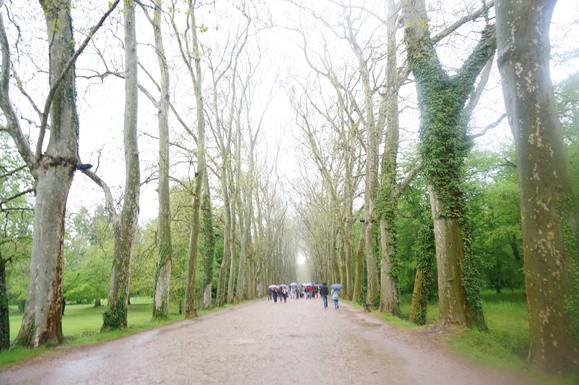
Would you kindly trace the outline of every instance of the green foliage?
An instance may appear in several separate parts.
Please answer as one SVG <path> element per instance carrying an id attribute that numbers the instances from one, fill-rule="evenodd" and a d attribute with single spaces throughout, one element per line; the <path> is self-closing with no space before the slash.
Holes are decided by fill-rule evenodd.
<path id="1" fill-rule="evenodd" d="M 97 206 L 92 217 L 84 207 L 78 213 L 67 216 L 65 240 L 64 296 L 68 302 L 85 303 L 99 300 L 108 296 L 108 292 L 114 244 L 109 216 L 103 206 Z"/>
<path id="2" fill-rule="evenodd" d="M 158 249 L 156 221 L 152 221 L 137 231 L 133 248 L 133 252 L 131 266 L 131 279 L 130 296 L 152 297 L 154 293 L 155 277 L 157 266 L 156 262 Z"/>
<path id="3" fill-rule="evenodd" d="M 25 167 L 10 138 L 3 130 L 0 134 L 0 203 L 0 243 L 0 254 L 1 262 L 5 267 L 3 279 L 6 285 L 6 291 L 1 293 L 0 302 L 5 304 L 9 302 L 18 302 L 23 309 L 28 292 L 29 266 L 30 260 L 33 211 L 32 188 L 34 184 L 29 169 Z M 7 329 L 2 332 L 7 334 Z"/>
<path id="4" fill-rule="evenodd" d="M 567 147 L 571 178 L 573 186 L 574 196 L 574 202 L 562 202 L 559 204 L 568 206 L 559 211 L 567 215 L 576 215 L 579 204 L 579 86 L 579 72 L 576 72 L 567 79 L 556 85 L 555 92 L 558 114 L 562 124 L 564 137 Z M 577 310 L 579 307 L 579 254 L 576 252 L 578 243 L 577 232 L 565 227 L 565 238 L 566 242 L 565 246 L 568 252 L 572 257 L 572 262 L 574 271 L 573 284 L 573 288 L 570 294 L 568 303 L 565 310 L 570 315 L 570 326 L 572 335 L 579 341 L 579 313 Z M 561 217 L 561 223 L 569 224 L 567 219 Z"/>
<path id="5" fill-rule="evenodd" d="M 487 288 L 493 288 L 498 292 L 505 288 L 514 289 L 522 288 L 524 283 L 523 271 L 522 238 L 520 219 L 519 199 L 516 170 L 503 160 L 510 158 L 514 155 L 510 149 L 502 153 L 472 152 L 467 161 L 469 172 L 465 183 L 467 194 L 468 214 L 472 232 L 472 252 L 481 271 L 482 285 Z"/>
<path id="6" fill-rule="evenodd" d="M 562 124 L 566 142 L 571 145 L 578 142 L 579 136 L 579 72 L 577 72 L 555 86 L 555 94 L 557 106 L 557 112 Z"/>

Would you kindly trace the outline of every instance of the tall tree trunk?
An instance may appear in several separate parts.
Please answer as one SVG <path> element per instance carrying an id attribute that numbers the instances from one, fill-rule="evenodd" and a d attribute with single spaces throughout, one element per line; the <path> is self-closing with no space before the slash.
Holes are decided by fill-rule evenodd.
<path id="1" fill-rule="evenodd" d="M 395 276 L 396 232 L 395 225 L 396 219 L 395 212 L 398 195 L 396 178 L 397 174 L 397 160 L 399 141 L 398 94 L 397 50 L 396 37 L 398 9 L 394 0 L 388 0 L 387 41 L 387 70 L 385 103 L 386 125 L 386 131 L 381 169 L 381 183 L 378 194 L 378 209 L 380 221 L 381 249 L 380 311 L 399 316 L 398 292 Z"/>
<path id="2" fill-rule="evenodd" d="M 161 76 L 160 87 L 160 96 L 158 108 L 159 143 L 159 170 L 158 193 L 159 206 L 158 217 L 158 244 L 159 248 L 155 278 L 155 286 L 153 308 L 153 318 L 168 317 L 170 294 L 170 283 L 172 263 L 171 218 L 170 202 L 169 173 L 170 162 L 169 153 L 169 127 L 168 116 L 170 104 L 169 89 L 169 74 L 166 60 L 161 27 L 162 0 L 155 0 L 155 10 L 153 20 L 153 26 L 157 59 Z"/>
<path id="3" fill-rule="evenodd" d="M 107 309 L 103 314 L 103 323 L 102 330 L 126 327 L 130 284 L 130 274 L 133 243 L 138 224 L 140 185 L 139 153 L 138 149 L 137 130 L 138 87 L 137 72 L 137 48 L 135 22 L 135 7 L 133 2 L 124 1 L 125 35 L 125 104 L 124 127 L 124 149 L 126 173 L 123 206 L 119 221 L 113 220 L 114 242 L 114 258 L 111 276 Z"/>
<path id="4" fill-rule="evenodd" d="M 411 304 L 410 315 L 409 317 L 410 321 L 420 325 L 426 324 L 427 308 L 427 302 L 429 294 L 431 277 L 432 277 L 436 251 L 435 249 L 434 230 L 432 225 L 432 221 L 428 220 L 428 224 L 420 226 L 417 233 L 417 237 L 418 247 L 415 253 L 416 269 L 415 280 Z"/>
<path id="5" fill-rule="evenodd" d="M 28 297 L 21 327 L 14 344 L 36 347 L 44 343 L 58 344 L 63 340 L 62 327 L 62 303 L 64 227 L 67 197 L 70 189 L 78 157 L 78 139 L 79 125 L 76 104 L 75 71 L 73 66 L 66 73 L 55 91 L 50 108 L 50 139 L 44 154 L 40 154 L 44 133 L 42 130 L 33 171 L 36 180 L 36 196 Z M 50 86 L 54 86 L 65 69 L 68 62 L 73 59 L 74 51 L 70 1 L 60 1 L 58 7 L 47 1 L 39 1 L 43 8 L 48 32 L 49 48 L 49 72 Z M 3 53 L 3 71 L 10 63 L 5 61 L 8 53 Z"/>
<path id="6" fill-rule="evenodd" d="M 464 253 L 462 237 L 459 223 L 457 218 L 450 218 L 444 217 L 444 206 L 437 194 L 432 185 L 428 185 L 434 228 L 438 274 L 439 322 L 467 325 L 467 311 L 466 292 L 464 288 L 463 277 L 461 266 L 464 260 Z"/>
<path id="7" fill-rule="evenodd" d="M 242 300 L 245 296 L 245 281 L 246 265 L 248 248 L 249 234 L 251 223 L 248 219 L 247 193 L 249 189 L 249 174 L 246 175 L 242 183 L 241 160 L 241 125 L 238 123 L 236 135 L 237 139 L 235 162 L 237 171 L 237 206 L 240 236 L 240 249 L 239 268 L 237 274 L 236 288 L 235 292 L 238 300 Z"/>
<path id="8" fill-rule="evenodd" d="M 571 325 L 577 325 L 577 286 L 573 286 L 576 279 L 578 241 L 577 232 L 577 213 L 566 151 L 560 122 L 557 116 L 549 68 L 550 52 L 549 30 L 552 14 L 556 1 L 548 0 L 535 1 L 532 5 L 510 1 L 500 0 L 496 2 L 498 60 L 507 112 L 515 141 L 523 234 L 525 276 L 530 328 L 530 348 L 528 358 L 531 363 L 552 371 L 567 370 L 576 373 L 579 366 L 577 334 L 572 334 Z"/>
<path id="9" fill-rule="evenodd" d="M 415 275 L 411 304 L 409 319 L 411 323 L 412 322 L 419 325 L 426 325 L 427 303 L 427 286 L 426 281 L 424 275 L 425 273 L 423 269 L 417 268 Z"/>
<path id="10" fill-rule="evenodd" d="M 213 218 L 208 178 L 208 173 L 205 173 L 204 192 L 202 205 L 203 219 L 204 249 L 204 254 L 203 289 L 203 304 L 204 308 L 209 308 L 213 306 L 212 292 L 213 272 L 213 267 L 215 251 L 215 234 L 213 226 Z"/>
<path id="11" fill-rule="evenodd" d="M 2 256 L 0 252 L 0 350 L 7 350 L 10 346 L 10 331 L 9 314 L 8 299 L 6 281 L 6 264 L 7 262 Z"/>
<path id="12" fill-rule="evenodd" d="M 356 269 L 354 283 L 354 288 L 352 296 L 352 302 L 361 302 L 365 300 L 362 297 L 363 288 L 364 266 L 364 260 L 363 260 L 365 245 L 365 239 L 364 235 L 365 231 L 364 226 L 361 231 L 360 237 L 357 250 L 355 256 L 355 265 Z"/>
<path id="13" fill-rule="evenodd" d="M 231 217 L 229 235 L 230 239 L 229 244 L 229 250 L 228 250 L 230 254 L 229 259 L 230 264 L 229 265 L 228 281 L 227 290 L 227 294 L 226 298 L 228 303 L 234 303 L 234 295 L 237 266 L 236 239 L 236 232 L 237 224 L 234 206 L 235 208 L 237 197 L 237 193 L 233 193 L 233 198 L 231 203 L 232 207 L 231 212 Z"/>
<path id="14" fill-rule="evenodd" d="M 198 134 L 197 143 L 198 144 L 197 155 L 198 168 L 195 177 L 195 188 L 193 197 L 192 218 L 190 239 L 189 246 L 188 271 L 185 295 L 185 303 L 184 310 L 186 318 L 197 317 L 196 298 L 196 283 L 198 251 L 198 240 L 200 232 L 200 212 L 205 174 L 207 170 L 205 150 L 205 118 L 203 108 L 202 79 L 201 64 L 201 55 L 197 35 L 197 27 L 193 2 L 189 0 L 189 16 L 191 20 L 192 31 L 192 40 L 195 71 L 195 78 L 194 87 L 196 103 L 197 121 Z"/>
<path id="15" fill-rule="evenodd" d="M 221 181 L 224 200 L 223 207 L 224 214 L 223 235 L 223 256 L 220 268 L 217 292 L 217 306 L 224 306 L 227 294 L 227 277 L 231 254 L 231 247 L 230 245 L 232 238 L 230 234 L 231 230 L 231 206 L 228 188 L 227 189 L 228 181 L 227 183 L 228 178 L 226 169 L 228 162 L 225 158 L 222 165 Z"/>
<path id="16" fill-rule="evenodd" d="M 465 157 L 469 149 L 463 121 L 465 104 L 474 87 L 476 79 L 495 50 L 496 44 L 493 26 L 487 25 L 479 42 L 457 73 L 451 77 L 443 70 L 430 35 L 424 0 L 409 0 L 402 3 L 406 27 L 405 36 L 409 65 L 415 78 L 421 115 L 420 129 L 421 145 L 420 150 L 425 172 L 430 185 L 429 192 L 435 232 L 439 280 L 439 322 L 476 326 L 482 330 L 488 330 L 483 315 L 471 254 L 465 252 L 465 244 L 469 252 L 466 230 L 461 185 Z"/>
<path id="17" fill-rule="evenodd" d="M 6 121 L 5 127 L 13 139 L 20 155 L 30 170 L 36 184 L 36 196 L 28 299 L 26 304 L 21 328 L 14 344 L 36 347 L 45 342 L 57 344 L 62 341 L 62 291 L 64 219 L 68 194 L 78 159 L 78 146 L 79 124 L 76 107 L 75 62 L 108 16 L 118 6 L 119 0 L 114 2 L 75 52 L 73 39 L 70 1 L 49 2 L 45 0 L 39 0 L 45 16 L 49 43 L 49 80 L 50 88 L 41 117 L 36 153 L 32 152 L 26 136 L 20 126 L 19 120 L 10 100 L 9 89 L 11 69 L 10 60 L 10 50 L 1 13 L 0 18 L 0 41 L 2 56 L 2 67 L 0 77 L 0 105 Z M 49 141 L 46 151 L 42 153 L 47 126 L 49 115 L 51 120 Z"/>

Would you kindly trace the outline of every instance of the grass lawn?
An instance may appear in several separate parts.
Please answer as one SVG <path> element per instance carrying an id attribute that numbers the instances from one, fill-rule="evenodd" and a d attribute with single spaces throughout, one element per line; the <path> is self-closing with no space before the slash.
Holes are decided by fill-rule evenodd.
<path id="1" fill-rule="evenodd" d="M 177 313 L 175 308 L 167 320 L 159 321 L 152 321 L 152 298 L 131 298 L 128 315 L 129 328 L 101 333 L 100 329 L 102 325 L 102 314 L 106 308 L 106 300 L 101 307 L 96 307 L 92 304 L 88 305 L 73 305 L 67 304 L 65 308 L 65 314 L 62 319 L 65 341 L 62 347 L 84 345 L 116 339 L 122 336 L 153 328 L 167 323 L 183 319 Z M 0 369 L 8 365 L 41 355 L 56 353 L 49 347 L 42 348 L 33 350 L 18 348 L 7 351 L 0 352 Z M 10 336 L 13 341 L 17 335 L 22 321 L 22 314 L 17 314 L 17 307 L 10 307 Z"/>
<path id="2" fill-rule="evenodd" d="M 568 377 L 556 376 L 535 372 L 526 367 L 525 359 L 529 348 L 529 336 L 528 313 L 524 290 L 518 290 L 513 292 L 504 292 L 499 294 L 494 291 L 482 291 L 481 296 L 483 303 L 483 310 L 489 329 L 488 333 L 473 329 L 453 328 L 445 338 L 444 342 L 453 351 L 478 364 L 483 366 L 526 371 L 536 378 L 541 378 L 540 382 L 547 384 L 577 384 L 578 377 Z M 418 328 L 407 320 L 410 313 L 411 295 L 404 295 L 400 300 L 401 318 L 384 315 L 383 318 L 397 326 L 405 328 Z M 427 326 L 437 323 L 438 315 L 438 306 L 437 302 L 428 303 L 427 314 Z"/>
<path id="3" fill-rule="evenodd" d="M 527 308 L 524 291 L 520 290 L 512 292 L 506 292 L 499 294 L 493 291 L 485 291 L 481 293 L 483 304 L 483 310 L 489 329 L 489 333 L 481 332 L 477 330 L 465 329 L 457 330 L 448 341 L 449 346 L 471 360 L 483 365 L 517 367 L 522 367 L 529 347 L 529 332 Z M 427 325 L 435 324 L 438 317 L 438 311 L 437 302 L 428 303 L 427 314 Z M 401 307 L 402 318 L 409 319 L 411 295 L 401 297 Z"/>

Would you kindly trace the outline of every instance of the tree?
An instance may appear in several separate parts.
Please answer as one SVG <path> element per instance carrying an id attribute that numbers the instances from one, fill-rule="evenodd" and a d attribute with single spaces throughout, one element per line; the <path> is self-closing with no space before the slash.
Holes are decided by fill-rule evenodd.
<path id="1" fill-rule="evenodd" d="M 165 52 L 161 27 L 162 0 L 154 0 L 154 13 L 152 19 L 146 11 L 144 11 L 153 28 L 155 43 L 155 50 L 157 54 L 157 60 L 161 77 L 159 102 L 157 103 L 158 113 L 159 141 L 159 172 L 158 191 L 159 207 L 157 224 L 158 228 L 158 252 L 157 267 L 155 273 L 155 284 L 153 310 L 153 318 L 164 317 L 168 316 L 170 293 L 170 283 L 172 263 L 171 218 L 169 178 L 169 168 L 170 164 L 169 151 L 169 110 L 170 98 L 169 93 L 170 89 L 168 64 Z"/>
<path id="2" fill-rule="evenodd" d="M 572 333 L 571 325 L 577 311 L 577 288 L 574 284 L 576 279 L 578 241 L 577 232 L 577 211 L 560 121 L 557 116 L 549 68 L 550 54 L 549 27 L 556 0 L 543 0 L 534 2 L 533 6 L 513 1 L 500 0 L 496 2 L 498 62 L 507 112 L 516 147 L 525 265 L 525 276 L 529 314 L 530 344 L 528 359 L 532 364 L 552 370 L 577 371 L 578 344 L 577 335 Z"/>
<path id="3" fill-rule="evenodd" d="M 415 78 L 421 115 L 420 120 L 421 156 L 427 178 L 435 234 L 438 271 L 439 323 L 453 323 L 476 326 L 483 330 L 487 328 L 482 311 L 475 274 L 475 267 L 471 257 L 464 214 L 464 202 L 461 185 L 464 158 L 468 151 L 470 144 L 465 133 L 468 109 L 465 105 L 473 90 L 476 79 L 495 51 L 494 25 L 487 24 L 477 45 L 455 75 L 449 76 L 442 67 L 435 49 L 435 41 L 431 38 L 424 0 L 412 0 L 403 2 L 403 15 L 405 22 L 405 37 L 409 66 Z M 483 13 L 479 11 L 463 19 L 470 20 Z"/>
<path id="4" fill-rule="evenodd" d="M 114 241 L 114 259 L 111 273 L 107 308 L 103 314 L 103 331 L 127 327 L 127 317 L 130 283 L 132 250 L 138 223 L 140 184 L 140 177 L 139 154 L 137 138 L 137 118 L 138 96 L 137 63 L 137 49 L 135 25 L 135 3 L 130 1 L 124 1 L 124 19 L 125 79 L 125 105 L 123 137 L 125 164 L 125 185 L 122 210 L 119 215 L 115 207 L 110 189 L 103 180 L 94 173 L 88 170 L 83 171 L 102 188 L 105 196 L 106 206 L 112 218 Z"/>
<path id="5" fill-rule="evenodd" d="M 45 343 L 59 344 L 63 339 L 61 318 L 62 314 L 63 250 L 65 212 L 68 195 L 74 174 L 78 164 L 78 143 L 79 123 L 76 105 L 75 71 L 74 66 L 76 59 L 82 52 L 92 37 L 119 2 L 111 3 L 107 11 L 75 52 L 72 31 L 71 2 L 67 0 L 53 2 L 39 0 L 45 16 L 49 46 L 49 91 L 42 111 L 36 108 L 41 120 L 36 150 L 32 151 L 23 132 L 9 95 L 10 67 L 10 50 L 3 20 L 0 14 L 0 44 L 2 48 L 2 68 L 0 76 L 0 105 L 7 121 L 7 129 L 13 139 L 20 154 L 35 179 L 36 197 L 28 299 L 22 325 L 15 343 L 21 345 L 35 347 Z M 50 135 L 48 144 L 44 150 L 44 141 L 50 117 Z"/>
<path id="6" fill-rule="evenodd" d="M 0 163 L 0 298 L 0 350 L 8 349 L 10 345 L 9 302 L 7 267 L 16 263 L 29 262 L 23 256 L 23 251 L 28 253 L 30 240 L 27 232 L 32 223 L 32 208 L 27 195 L 34 191 L 32 177 L 16 151 L 9 144 L 10 139 L 0 127 L 0 150 L 1 154 Z"/>
<path id="7" fill-rule="evenodd" d="M 114 242 L 111 232 L 110 217 L 105 208 L 99 205 L 92 216 L 88 213 L 87 209 L 83 208 L 68 221 L 66 243 L 67 249 L 65 253 L 64 278 L 64 296 L 66 300 L 80 303 L 94 301 L 95 306 L 100 306 L 101 299 L 106 298 L 108 294 L 110 274 L 110 269 L 113 259 Z"/>

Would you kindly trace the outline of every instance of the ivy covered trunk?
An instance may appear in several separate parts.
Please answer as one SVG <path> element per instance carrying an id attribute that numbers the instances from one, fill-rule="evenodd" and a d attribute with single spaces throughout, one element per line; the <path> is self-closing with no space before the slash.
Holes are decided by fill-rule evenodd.
<path id="1" fill-rule="evenodd" d="M 469 245 L 468 227 L 465 221 L 463 195 L 461 186 L 465 158 L 470 144 L 467 138 L 463 114 L 466 101 L 473 90 L 476 79 L 495 51 L 496 43 L 493 25 L 487 25 L 476 47 L 454 76 L 450 76 L 443 70 L 430 35 L 424 0 L 408 0 L 403 3 L 405 26 L 405 36 L 409 66 L 415 78 L 420 112 L 420 150 L 425 173 L 429 184 L 429 191 L 436 243 L 436 252 L 438 265 L 439 323 L 455 323 L 477 327 L 483 330 L 487 329 L 482 310 L 476 276 Z"/>
<path id="2" fill-rule="evenodd" d="M 460 225 L 457 218 L 448 218 L 444 216 L 444 205 L 432 185 L 428 187 L 433 220 L 436 250 L 436 255 L 438 270 L 438 291 L 439 313 L 439 322 L 444 323 L 467 324 L 467 305 L 466 292 L 464 287 L 463 274 L 461 266 L 464 262 L 464 251 Z"/>
<path id="3" fill-rule="evenodd" d="M 202 283 L 203 291 L 203 308 L 209 308 L 213 306 L 212 292 L 213 270 L 215 247 L 215 236 L 213 226 L 213 218 L 207 172 L 205 175 L 205 191 L 201 208 L 203 215 L 204 252 L 203 271 L 203 279 Z"/>
<path id="4" fill-rule="evenodd" d="M 497 28 L 498 62 L 507 112 L 515 141 L 521 210 L 524 252 L 524 264 L 530 331 L 530 348 L 528 358 L 532 364 L 554 371 L 565 370 L 576 373 L 579 367 L 578 343 L 579 329 L 577 273 L 578 238 L 577 233 L 577 209 L 575 205 L 568 160 L 560 122 L 557 116 L 549 68 L 550 52 L 549 29 L 552 14 L 556 1 L 537 0 L 532 6 L 522 3 L 501 0 L 497 3 Z"/>
<path id="5" fill-rule="evenodd" d="M 418 248 L 415 254 L 416 268 L 415 278 L 409 318 L 411 322 L 421 325 L 426 323 L 428 297 L 430 293 L 430 283 L 433 272 L 435 256 L 435 247 L 434 232 L 432 222 L 429 220 L 427 224 L 422 224 L 418 230 L 417 237 Z M 420 210 L 418 214 L 419 216 L 423 210 Z"/>
<path id="6" fill-rule="evenodd" d="M 50 111 L 50 137 L 47 150 L 36 159 L 33 172 L 36 182 L 36 197 L 28 297 L 21 328 L 14 344 L 36 347 L 44 343 L 58 344 L 62 341 L 63 251 L 66 204 L 78 157 L 78 119 L 76 105 L 75 72 L 72 67 L 66 74 L 56 90 Z M 57 7 L 53 2 L 40 1 L 45 15 L 48 33 L 50 65 L 49 76 L 51 86 L 56 82 L 74 53 L 74 42 L 72 28 L 70 1 L 59 1 Z"/>
<path id="7" fill-rule="evenodd" d="M 358 245 L 355 256 L 355 268 L 354 287 L 351 301 L 361 303 L 365 300 L 362 297 L 363 291 L 364 269 L 364 257 L 365 241 L 364 235 L 365 231 L 364 226 L 361 231 L 359 240 Z"/>
<path id="8" fill-rule="evenodd" d="M 126 172 L 123 206 L 120 218 L 113 218 L 114 244 L 114 259 L 111 274 L 108 303 L 107 308 L 103 314 L 103 323 L 102 330 L 106 330 L 127 327 L 127 316 L 130 282 L 130 274 L 133 242 L 137 227 L 138 221 L 140 186 L 139 154 L 137 140 L 137 109 L 138 105 L 137 76 L 137 48 L 135 26 L 135 11 L 134 2 L 124 1 L 125 61 L 125 100 L 124 131 L 124 151 Z"/>
<path id="9" fill-rule="evenodd" d="M 169 75 L 161 30 L 161 20 L 162 0 L 156 0 L 153 20 L 153 26 L 157 59 L 161 75 L 160 88 L 160 97 L 158 105 L 159 151 L 159 170 L 158 193 L 159 204 L 158 217 L 158 247 L 159 247 L 155 277 L 155 285 L 153 307 L 153 318 L 167 317 L 169 313 L 170 287 L 172 260 L 171 219 L 169 177 L 170 160 L 169 155 L 169 123 L 168 118 L 170 105 L 169 88 Z"/>
<path id="10" fill-rule="evenodd" d="M 387 41 L 386 93 L 384 102 L 386 122 L 386 131 L 381 166 L 381 182 L 378 192 L 377 204 L 380 221 L 381 249 L 380 311 L 399 316 L 399 309 L 398 292 L 396 278 L 396 230 L 395 226 L 396 218 L 395 213 L 396 203 L 398 199 L 396 178 L 397 174 L 397 159 L 399 143 L 398 80 L 396 46 L 396 37 L 398 9 L 394 0 L 388 0 Z"/>

